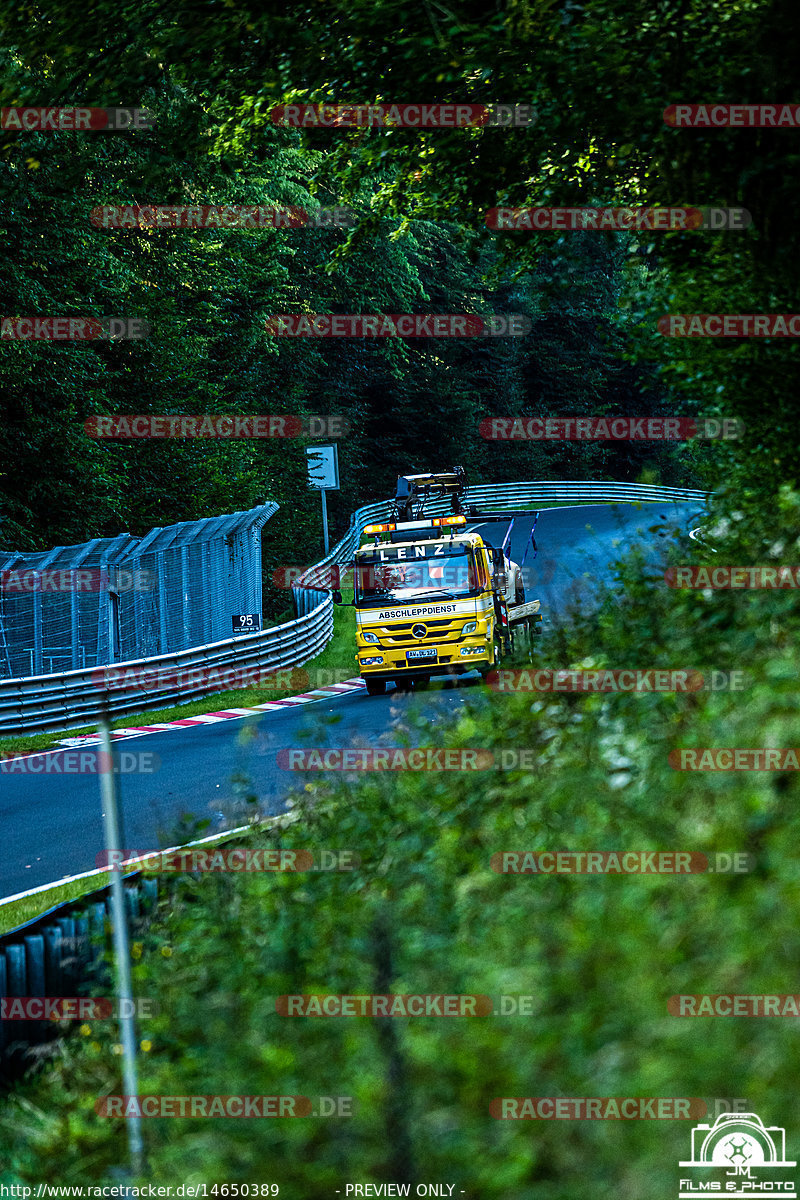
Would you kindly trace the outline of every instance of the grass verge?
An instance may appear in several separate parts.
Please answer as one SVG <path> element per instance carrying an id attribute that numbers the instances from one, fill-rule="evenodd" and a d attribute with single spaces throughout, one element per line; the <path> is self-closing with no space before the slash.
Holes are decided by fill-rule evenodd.
<path id="1" fill-rule="evenodd" d="M 98 871 L 47 886 L 31 895 L 15 900 L 0 901 L 0 936 L 40 916 L 57 905 L 70 901 L 77 901 L 86 895 L 100 890 L 111 883 L 112 873 L 107 871 Z M 248 830 L 224 831 L 170 848 L 181 849 L 191 846 L 210 846 L 231 841 L 240 842 L 248 836 Z M 282 814 L 278 817 L 259 822 L 258 829 L 279 828 L 292 823 L 295 818 L 289 814 Z M 138 867 L 134 864 L 123 868 L 123 877 L 136 872 Z"/>
<path id="2" fill-rule="evenodd" d="M 4 934 L 41 915 L 57 905 L 72 900 L 76 900 L 88 893 L 100 890 L 111 882 L 111 874 L 107 872 L 100 872 L 87 877 L 74 879 L 48 887 L 44 890 L 17 900 L 0 901 L 0 934 Z"/>

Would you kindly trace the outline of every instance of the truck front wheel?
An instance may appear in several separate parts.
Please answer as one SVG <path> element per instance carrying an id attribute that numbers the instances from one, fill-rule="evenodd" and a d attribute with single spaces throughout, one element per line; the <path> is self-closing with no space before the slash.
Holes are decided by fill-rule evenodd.
<path id="1" fill-rule="evenodd" d="M 384 695 L 386 688 L 386 682 L 383 680 L 365 679 L 368 696 L 373 696 Z"/>

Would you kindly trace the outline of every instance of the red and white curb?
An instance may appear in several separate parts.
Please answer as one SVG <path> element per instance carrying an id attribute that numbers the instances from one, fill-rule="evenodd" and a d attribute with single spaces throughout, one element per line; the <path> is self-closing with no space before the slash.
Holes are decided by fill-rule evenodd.
<path id="1" fill-rule="evenodd" d="M 253 707 L 229 709 L 168 722 L 113 730 L 111 734 L 112 739 L 125 739 L 142 735 L 195 726 L 212 724 L 232 719 L 239 719 L 259 713 L 281 710 L 363 690 L 366 686 L 361 678 L 355 678 L 294 696 L 267 702 Z M 99 744 L 99 735 L 93 734 L 61 739 L 59 743 L 60 748 L 73 748 Z M 38 751 L 40 755 L 48 751 Z"/>

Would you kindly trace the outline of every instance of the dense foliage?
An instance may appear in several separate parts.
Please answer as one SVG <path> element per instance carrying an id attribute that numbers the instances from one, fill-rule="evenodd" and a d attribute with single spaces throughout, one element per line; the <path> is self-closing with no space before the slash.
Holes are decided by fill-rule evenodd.
<path id="1" fill-rule="evenodd" d="M 6 547 L 38 547 L 240 508 L 274 497 L 292 513 L 296 533 L 309 537 L 317 522 L 316 501 L 305 489 L 303 443 L 292 440 L 98 442 L 81 428 L 89 416 L 110 413 L 341 413 L 350 426 L 341 448 L 343 490 L 331 502 L 339 526 L 357 504 L 388 493 L 399 470 L 463 461 L 475 479 L 554 477 L 659 478 L 668 483 L 702 481 L 707 454 L 650 444 L 495 443 L 480 438 L 480 420 L 491 415 L 658 414 L 692 404 L 668 394 L 657 364 L 637 352 L 640 296 L 656 273 L 640 235 L 574 234 L 529 253 L 539 234 L 503 254 L 497 235 L 417 206 L 404 214 L 381 199 L 395 176 L 388 133 L 387 163 L 353 181 L 341 167 L 341 146 L 309 145 L 303 133 L 245 121 L 234 138 L 226 111 L 206 100 L 201 85 L 159 80 L 136 94 L 156 116 L 154 131 L 6 133 L 0 166 L 9 256 L 0 280 L 3 315 L 134 316 L 150 323 L 151 336 L 143 341 L 4 342 L 1 368 L 4 387 L 4 462 L 0 485 Z M 296 340 L 270 338 L 262 325 L 269 313 L 282 312 L 521 312 L 531 318 L 533 331 L 522 339 Z M 96 229 L 89 217 L 97 205 L 239 203 L 315 208 L 347 203 L 360 221 L 356 229 Z M 27 52 L 6 56 L 5 100 L 58 98 L 54 63 Z M 84 81 L 85 103 L 99 98 Z M 117 95 L 135 85 L 121 76 Z"/>
<path id="2" fill-rule="evenodd" d="M 573 1197 L 588 1177 L 596 1189 L 628 1196 L 671 1194 L 687 1150 L 691 1121 L 495 1121 L 488 1112 L 492 1098 L 527 1096 L 664 1096 L 747 1101 L 746 1108 L 792 1126 L 796 1056 L 794 1019 L 676 1018 L 666 1007 L 672 994 L 793 992 L 797 958 L 797 784 L 793 774 L 678 773 L 667 762 L 674 746 L 797 743 L 799 719 L 793 657 L 799 614 L 795 596 L 682 595 L 651 586 L 634 556 L 596 618 L 566 625 L 545 644 L 542 661 L 596 667 L 635 663 L 744 673 L 744 690 L 673 695 L 493 695 L 469 690 L 457 729 L 436 735 L 423 712 L 396 705 L 385 745 L 421 744 L 533 752 L 534 769 L 335 777 L 311 772 L 294 796 L 298 826 L 252 834 L 251 846 L 357 851 L 357 871 L 201 877 L 166 892 L 159 920 L 137 953 L 136 990 L 160 1005 L 160 1017 L 141 1023 L 141 1095 L 275 1094 L 354 1097 L 353 1117 L 278 1121 L 145 1121 L 151 1177 L 161 1182 L 276 1181 L 288 1195 L 325 1196 L 345 1181 L 447 1181 L 470 1197 Z M 120 1091 L 113 1024 L 84 1024 L 40 1082 L 0 1116 L 0 1136 L 18 1132 L 14 1165 L 21 1179 L 80 1183 L 99 1176 L 125 1156 L 124 1128 L 94 1115 L 95 1098 Z M 496 875 L 489 863 L 497 851 L 550 849 L 733 851 L 753 856 L 746 874 L 625 876 Z M 275 1014 L 279 994 L 454 993 L 532 996 L 531 1015 L 464 1018 L 289 1018 Z M 778 561 L 787 548 L 741 538 L 741 521 L 717 531 L 721 551 Z M 254 773 L 277 744 L 268 729 L 256 737 L 243 735 L 243 759 Z M 786 494 L 781 519 L 797 521 L 800 497 Z"/>
<path id="3" fill-rule="evenodd" d="M 654 331 L 662 312 L 799 312 L 796 129 L 670 129 L 661 114 L 672 102 L 783 102 L 793 93 L 799 31 L 789 0 L 508 1 L 497 5 L 303 4 L 96 2 L 91 13 L 59 2 L 3 10 L 7 70 L 1 103 L 147 104 L 158 115 L 155 134 L 5 134 L 0 161 L 9 244 L 0 285 L 3 312 L 123 312 L 152 322 L 146 343 L 2 346 L 6 415 L 0 431 L 4 544 L 42 545 L 278 499 L 302 532 L 316 531 L 316 500 L 306 495 L 302 444 L 192 443 L 93 445 L 80 432 L 87 414 L 138 411 L 342 412 L 351 422 L 334 519 L 387 489 L 398 469 L 461 461 L 480 479 L 606 476 L 704 484 L 716 490 L 712 551 L 686 541 L 675 554 L 731 563 L 797 562 L 797 343 L 791 339 L 666 341 Z M 283 835 L 285 844 L 356 848 L 364 861 L 357 873 L 188 880 L 163 911 L 137 966 L 137 987 L 163 1004 L 144 1047 L 141 1092 L 352 1094 L 357 1110 L 349 1121 L 146 1123 L 150 1170 L 158 1182 L 278 1181 L 289 1195 L 328 1196 L 344 1181 L 448 1181 L 468 1197 L 569 1199 L 581 1193 L 668 1196 L 688 1147 L 688 1122 L 494 1122 L 487 1107 L 494 1096 L 736 1096 L 797 1138 L 793 1020 L 675 1020 L 666 1008 L 672 993 L 793 992 L 797 965 L 797 786 L 794 774 L 686 774 L 671 770 L 666 756 L 676 745 L 791 746 L 799 741 L 794 593 L 676 593 L 652 578 L 634 553 L 599 613 L 553 632 L 542 651 L 547 665 L 670 666 L 746 670 L 746 690 L 685 696 L 497 697 L 475 689 L 456 728 L 436 730 L 398 704 L 386 738 L 536 750 L 537 768 L 505 774 L 401 775 L 310 786 L 296 798 L 303 826 Z M 124 1157 L 124 1133 L 92 1115 L 96 1095 L 120 1090 L 114 1030 L 87 1027 L 0 1115 L 11 1180 L 83 1183 L 101 1178 Z M 745 421 L 743 442 L 710 449 L 483 443 L 476 430 L 483 415 L 599 413 L 716 412 Z M 269 342 L 259 321 L 272 311 L 428 311 L 524 311 L 534 329 L 525 343 Z M 754 218 L 746 234 L 489 234 L 482 215 L 495 204 L 635 203 L 743 204 Z M 352 232 L 100 233 L 86 219 L 94 204 L 149 201 L 351 204 L 361 217 Z M 539 116 L 531 130 L 301 131 L 274 127 L 267 112 L 278 101 L 374 102 L 376 98 L 532 102 Z M 747 850 L 756 865 L 747 875 L 637 878 L 501 878 L 488 867 L 492 852 L 507 848 Z M 274 1015 L 273 996 L 287 992 L 530 992 L 534 1016 L 455 1021 L 285 1020 Z"/>

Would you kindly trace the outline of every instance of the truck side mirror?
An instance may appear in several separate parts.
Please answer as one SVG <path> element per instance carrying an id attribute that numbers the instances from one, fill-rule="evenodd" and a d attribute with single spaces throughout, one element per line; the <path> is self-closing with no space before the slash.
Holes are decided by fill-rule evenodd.
<path id="1" fill-rule="evenodd" d="M 340 590 L 336 589 L 332 593 L 333 604 L 342 605 L 342 594 Z"/>

